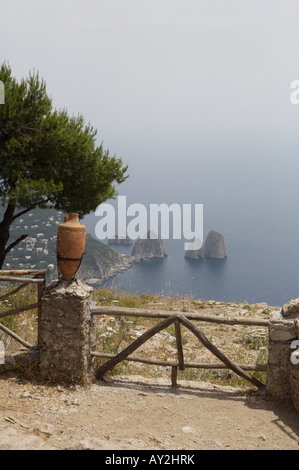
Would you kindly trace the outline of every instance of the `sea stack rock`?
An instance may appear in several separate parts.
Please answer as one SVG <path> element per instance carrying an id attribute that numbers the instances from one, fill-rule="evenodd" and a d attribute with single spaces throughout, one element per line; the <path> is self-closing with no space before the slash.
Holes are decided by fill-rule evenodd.
<path id="1" fill-rule="evenodd" d="M 223 235 L 220 233 L 213 230 L 210 230 L 207 236 L 204 247 L 204 256 L 209 258 L 213 258 L 220 259 L 224 258 L 227 256 L 227 252 L 225 244 Z"/>
<path id="2" fill-rule="evenodd" d="M 138 239 L 135 243 L 132 250 L 131 256 L 134 257 L 136 262 L 142 261 L 146 261 L 152 258 L 163 258 L 168 255 L 164 247 L 164 241 L 160 238 L 151 238 L 151 234 L 150 230 L 147 234 L 147 238 L 142 239 Z"/>
<path id="3" fill-rule="evenodd" d="M 185 254 L 185 258 L 188 259 L 199 260 L 197 259 L 204 258 L 204 245 L 202 242 L 198 242 L 198 243 L 195 242 L 190 244 L 190 249 L 186 250 Z M 200 248 L 196 248 L 199 246 L 200 246 Z"/>

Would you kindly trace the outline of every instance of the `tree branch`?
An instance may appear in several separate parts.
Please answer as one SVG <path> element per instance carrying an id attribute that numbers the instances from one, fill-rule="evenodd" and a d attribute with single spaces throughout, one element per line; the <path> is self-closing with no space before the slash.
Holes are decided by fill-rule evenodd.
<path id="1" fill-rule="evenodd" d="M 5 250 L 5 255 L 7 255 L 9 251 L 17 245 L 23 240 L 27 238 L 29 236 L 26 234 L 21 235 L 17 240 L 16 240 L 8 246 Z"/>
<path id="2" fill-rule="evenodd" d="M 49 199 L 39 201 L 35 204 L 31 206 L 30 207 L 23 210 L 16 214 L 12 217 L 12 222 L 19 217 L 30 211 L 35 209 L 39 204 L 48 203 L 46 202 L 52 201 L 50 200 L 54 198 L 49 197 L 51 198 L 47 198 Z"/>
<path id="3" fill-rule="evenodd" d="M 12 222 L 17 218 L 30 211 L 31 210 L 32 210 L 37 206 L 33 205 L 35 206 L 32 206 L 28 208 L 21 211 L 13 216 L 12 221 Z"/>

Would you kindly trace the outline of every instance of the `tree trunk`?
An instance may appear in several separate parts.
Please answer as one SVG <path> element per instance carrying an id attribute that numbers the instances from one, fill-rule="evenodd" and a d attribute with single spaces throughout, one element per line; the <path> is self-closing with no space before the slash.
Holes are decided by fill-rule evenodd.
<path id="1" fill-rule="evenodd" d="M 37 206 L 36 205 L 28 207 L 15 214 L 14 213 L 16 208 L 16 204 L 10 201 L 8 205 L 4 214 L 2 222 L 0 222 L 0 269 L 2 269 L 6 256 L 9 252 L 23 240 L 29 236 L 26 234 L 21 235 L 20 237 L 8 245 L 7 244 L 9 240 L 10 236 L 10 227 L 14 220 L 33 209 Z"/>
<path id="2" fill-rule="evenodd" d="M 10 226 L 13 220 L 13 217 L 15 208 L 15 204 L 11 203 L 8 203 L 8 205 L 4 214 L 2 222 L 0 224 L 0 269 L 2 268 L 5 258 L 8 252 L 6 248 L 9 238 L 9 232 Z"/>

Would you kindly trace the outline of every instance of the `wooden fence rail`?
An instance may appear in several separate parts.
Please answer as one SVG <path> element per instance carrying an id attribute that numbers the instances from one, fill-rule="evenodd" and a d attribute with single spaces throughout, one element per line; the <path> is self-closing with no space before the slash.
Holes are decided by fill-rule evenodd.
<path id="1" fill-rule="evenodd" d="M 0 270 L 0 276 L 15 276 L 34 275 L 38 275 L 40 274 L 45 275 L 50 273 L 50 271 L 46 269 L 28 269 L 26 270 Z M 19 282 L 22 282 L 22 278 L 18 278 Z"/>
<path id="2" fill-rule="evenodd" d="M 11 296 L 30 284 L 37 285 L 37 302 L 8 310 L 0 313 L 0 319 L 8 316 L 12 316 L 28 310 L 38 309 L 38 323 L 39 325 L 41 312 L 40 310 L 42 294 L 45 287 L 45 276 L 51 272 L 46 269 L 28 269 L 26 270 L 0 270 L 0 283 L 18 283 L 20 285 L 0 295 L 0 301 L 3 301 L 7 299 Z M 18 342 L 27 348 L 31 348 L 32 345 L 17 335 L 11 330 L 0 323 L 0 330 L 12 337 Z M 23 277 L 32 275 L 34 277 Z"/>
<path id="3" fill-rule="evenodd" d="M 0 323 L 0 330 L 1 330 L 8 335 L 12 337 L 18 342 L 24 346 L 29 349 L 33 346 L 32 345 L 23 339 L 21 338 L 16 334 L 6 327 Z"/>
<path id="4" fill-rule="evenodd" d="M 166 367 L 179 367 L 179 362 L 174 360 L 166 360 L 152 359 L 130 356 L 126 358 L 126 361 L 133 362 L 138 362 L 150 365 L 156 365 Z M 227 365 L 220 362 L 210 363 L 199 363 L 189 362 L 185 361 L 185 368 L 191 368 L 214 369 L 230 369 Z M 253 371 L 267 371 L 267 364 L 240 364 L 238 363 L 236 364 L 244 370 Z M 92 351 L 91 354 L 94 357 L 105 358 L 110 359 L 115 357 L 115 354 L 103 353 L 96 351 Z"/>
<path id="5" fill-rule="evenodd" d="M 175 313 L 172 311 L 165 311 L 133 308 L 124 307 L 98 306 L 91 309 L 91 313 L 94 315 L 107 315 L 139 317 L 150 318 L 167 318 Z M 242 325 L 263 326 L 268 327 L 270 321 L 266 319 L 252 318 L 224 317 L 187 312 L 174 312 L 178 315 L 181 315 L 190 320 L 216 323 L 230 325 Z"/>
<path id="6" fill-rule="evenodd" d="M 115 355 L 107 354 L 95 351 L 90 352 L 93 357 L 107 358 L 109 360 L 98 368 L 95 372 L 95 376 L 99 379 L 117 364 L 124 360 L 168 367 L 172 367 L 172 385 L 175 386 L 177 382 L 177 371 L 187 368 L 220 369 L 231 369 L 238 375 L 247 380 L 259 388 L 265 385 L 257 379 L 246 372 L 246 370 L 253 371 L 267 371 L 267 364 L 261 364 L 247 365 L 234 363 L 213 345 L 199 328 L 196 327 L 190 320 L 196 321 L 209 322 L 232 325 L 240 324 L 245 325 L 252 325 L 268 327 L 270 323 L 268 319 L 220 317 L 187 312 L 160 311 L 119 307 L 111 307 L 101 306 L 99 307 L 92 307 L 91 311 L 92 315 L 108 315 L 150 318 L 160 318 L 162 321 L 144 333 L 122 351 Z M 131 356 L 131 354 L 149 339 L 163 329 L 171 325 L 174 322 L 178 361 L 166 361 L 147 359 Z M 195 363 L 185 362 L 183 352 L 181 333 L 181 325 L 190 330 L 208 350 L 219 359 L 220 363 Z"/>

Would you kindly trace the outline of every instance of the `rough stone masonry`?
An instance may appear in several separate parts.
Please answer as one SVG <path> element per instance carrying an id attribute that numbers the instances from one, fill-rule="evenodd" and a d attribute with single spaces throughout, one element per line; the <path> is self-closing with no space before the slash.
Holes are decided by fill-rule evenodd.
<path id="1" fill-rule="evenodd" d="M 284 305 L 280 311 L 274 311 L 270 319 L 269 334 L 269 351 L 266 390 L 275 399 L 287 401 L 291 401 L 298 412 L 299 410 L 299 361 L 295 352 L 299 345 L 299 298 L 292 300 Z"/>
<path id="2" fill-rule="evenodd" d="M 92 338 L 92 317 L 90 312 L 90 308 L 92 304 L 92 288 L 78 280 L 68 281 L 56 281 L 51 282 L 45 290 L 42 300 L 40 324 L 39 352 L 40 356 L 39 373 L 40 380 L 49 380 L 53 382 L 77 383 L 86 379 L 91 370 L 91 363 L 90 354 Z"/>

